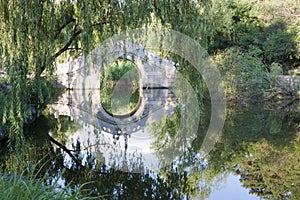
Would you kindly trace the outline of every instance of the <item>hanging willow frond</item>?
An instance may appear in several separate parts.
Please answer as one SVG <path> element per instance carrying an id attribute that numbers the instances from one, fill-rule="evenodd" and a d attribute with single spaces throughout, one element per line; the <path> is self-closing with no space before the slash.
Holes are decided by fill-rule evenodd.
<path id="1" fill-rule="evenodd" d="M 73 52 L 78 49 L 82 54 L 87 54 L 104 40 L 123 31 L 136 28 L 151 26 L 156 23 L 184 33 L 197 40 L 205 47 L 213 28 L 209 25 L 210 15 L 210 1 L 170 0 L 142 0 L 136 1 L 126 0 L 122 1 L 116 0 L 93 0 L 83 1 L 61 0 L 29 0 L 25 1 L 15 0 L 0 0 L 0 63 L 8 75 L 8 82 L 10 89 L 5 98 L 3 109 L 5 126 L 9 127 L 9 135 L 12 140 L 23 138 L 22 131 L 28 109 L 32 105 L 37 108 L 41 108 L 50 92 L 44 82 L 51 77 L 54 70 L 53 62 L 63 62 L 67 57 L 70 50 L 73 55 L 79 55 Z M 46 78 L 41 78 L 42 73 L 46 74 Z M 183 70 L 189 71 L 187 66 Z M 194 72 L 187 72 L 188 76 Z M 195 86 L 199 84 L 197 79 Z"/>

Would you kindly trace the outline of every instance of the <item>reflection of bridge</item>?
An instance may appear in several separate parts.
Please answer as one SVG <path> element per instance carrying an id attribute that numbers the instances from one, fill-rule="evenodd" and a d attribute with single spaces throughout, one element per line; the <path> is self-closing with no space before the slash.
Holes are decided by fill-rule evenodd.
<path id="1" fill-rule="evenodd" d="M 56 104 L 51 105 L 53 112 L 57 115 L 65 115 L 70 116 L 76 120 L 91 124 L 106 132 L 116 134 L 129 134 L 137 131 L 145 127 L 147 123 L 158 120 L 171 114 L 175 106 L 176 97 L 174 93 L 176 77 L 176 71 L 173 63 L 145 50 L 142 46 L 128 43 L 121 43 L 113 48 L 113 52 L 103 48 L 94 50 L 88 58 L 80 57 L 73 61 L 63 64 L 57 66 L 57 81 L 58 85 L 71 89 L 66 93 L 60 96 Z M 135 112 L 129 116 L 123 117 L 114 117 L 107 113 L 102 107 L 100 103 L 100 73 L 104 66 L 119 58 L 124 58 L 130 60 L 136 64 L 140 75 L 139 80 L 139 87 L 141 102 Z"/>
<path id="2" fill-rule="evenodd" d="M 126 117 L 118 118 L 114 117 L 109 114 L 100 106 L 96 113 L 92 111 L 90 106 L 89 106 L 88 102 L 80 101 L 80 97 L 83 97 L 82 100 L 85 100 L 84 96 L 86 91 L 86 95 L 91 95 L 98 96 L 100 102 L 100 90 L 70 90 L 63 94 L 59 96 L 57 102 L 49 106 L 57 118 L 60 115 L 69 116 L 79 122 L 91 124 L 106 132 L 114 134 L 130 134 L 140 130 L 146 126 L 146 124 L 160 119 L 163 117 L 170 116 L 175 106 L 175 96 L 171 90 L 165 89 L 149 89 L 148 91 L 144 89 L 141 105 L 133 115 Z"/>

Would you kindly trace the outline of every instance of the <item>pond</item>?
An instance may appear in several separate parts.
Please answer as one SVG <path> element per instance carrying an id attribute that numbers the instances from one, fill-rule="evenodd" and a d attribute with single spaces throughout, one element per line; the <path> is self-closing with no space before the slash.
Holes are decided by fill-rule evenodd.
<path id="1" fill-rule="evenodd" d="M 9 152 L 6 146 L 0 147 L 1 155 L 2 170 L 12 171 L 17 168 L 24 169 L 40 160 L 46 161 L 38 172 L 42 175 L 46 173 L 51 175 L 48 181 L 49 185 L 57 179 L 61 187 L 68 185 L 75 189 L 81 184 L 89 182 L 85 185 L 86 193 L 91 196 L 102 195 L 104 199 L 246 199 L 300 199 L 300 135 L 298 127 L 300 120 L 300 114 L 295 110 L 286 111 L 269 109 L 267 105 L 260 104 L 250 105 L 235 105 L 227 106 L 227 114 L 225 124 L 221 135 L 209 154 L 203 157 L 199 153 L 210 119 L 210 106 L 207 102 L 200 120 L 198 130 L 195 136 L 182 141 L 174 132 L 178 124 L 182 108 L 171 106 L 164 118 L 151 118 L 152 123 L 143 123 L 127 132 L 117 132 L 112 128 L 119 123 L 101 122 L 102 118 L 93 116 L 86 111 L 79 110 L 78 105 L 66 104 L 59 98 L 44 110 L 43 115 L 38 118 L 36 122 L 26 128 L 28 148 L 25 153 L 26 160 L 23 166 L 15 166 L 12 157 L 17 152 Z M 170 95 L 170 92 L 160 88 L 161 94 Z"/>

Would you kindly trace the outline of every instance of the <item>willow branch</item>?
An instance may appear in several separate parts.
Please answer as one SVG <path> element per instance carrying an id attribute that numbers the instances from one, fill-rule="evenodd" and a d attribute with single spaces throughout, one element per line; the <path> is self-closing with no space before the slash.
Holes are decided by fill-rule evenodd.
<path id="1" fill-rule="evenodd" d="M 48 134 L 49 140 L 49 141 L 55 144 L 56 145 L 69 155 L 74 162 L 81 167 L 85 169 L 87 169 L 93 173 L 97 174 L 108 175 L 112 175 L 110 174 L 112 173 L 103 171 L 95 170 L 94 170 L 83 165 L 82 164 L 71 152 L 73 150 L 68 149 L 66 146 L 57 141 L 52 137 L 49 135 Z"/>
<path id="2" fill-rule="evenodd" d="M 48 135 L 50 142 L 54 143 L 56 145 L 68 154 L 76 164 L 83 168 L 87 168 L 86 167 L 82 165 L 82 163 L 78 161 L 68 148 L 59 142 L 54 139 L 54 138 L 49 135 Z"/>
<path id="3" fill-rule="evenodd" d="M 72 37 L 69 40 L 64 46 L 62 49 L 60 49 L 56 54 L 55 52 L 54 58 L 56 58 L 66 51 L 67 51 L 69 47 L 77 37 L 78 36 L 82 33 L 82 30 L 80 30 L 76 31 L 77 27 L 77 25 L 75 25 Z"/>
<path id="4" fill-rule="evenodd" d="M 60 27 L 58 29 L 55 34 L 54 38 L 56 39 L 65 27 L 69 25 L 70 23 L 74 23 L 77 21 L 73 18 L 69 20 L 64 24 Z"/>

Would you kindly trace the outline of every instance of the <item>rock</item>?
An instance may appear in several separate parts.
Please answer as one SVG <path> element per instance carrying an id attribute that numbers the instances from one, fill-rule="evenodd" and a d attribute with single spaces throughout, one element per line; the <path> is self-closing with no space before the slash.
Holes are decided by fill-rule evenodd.
<path id="1" fill-rule="evenodd" d="M 4 71 L 0 71 L 0 78 L 6 78 L 7 77 L 7 73 Z"/>

